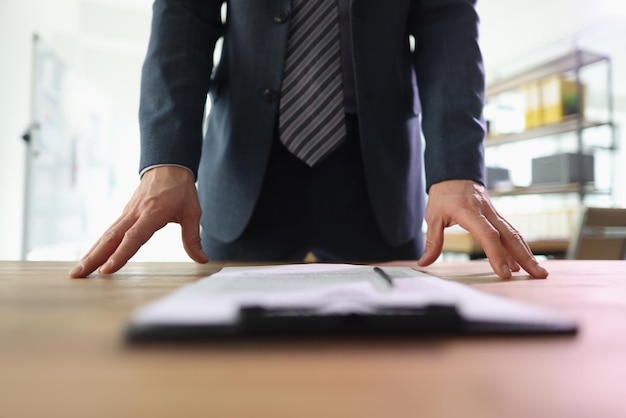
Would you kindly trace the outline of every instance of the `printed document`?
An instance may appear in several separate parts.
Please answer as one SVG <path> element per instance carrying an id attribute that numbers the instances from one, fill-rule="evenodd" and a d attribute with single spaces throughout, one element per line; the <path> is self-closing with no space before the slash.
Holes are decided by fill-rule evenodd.
<path id="1" fill-rule="evenodd" d="M 242 308 L 251 306 L 270 310 L 299 308 L 313 310 L 320 315 L 368 315 L 383 309 L 387 312 L 397 309 L 410 308 L 417 309 L 430 306 L 445 306 L 454 307 L 462 319 L 469 324 L 496 324 L 504 328 L 520 326 L 527 331 L 533 328 L 558 331 L 575 332 L 576 324 L 573 319 L 548 309 L 489 294 L 466 285 L 442 279 L 407 267 L 381 266 L 383 273 L 377 272 L 373 266 L 342 264 L 309 263 L 268 266 L 238 267 L 225 267 L 220 271 L 181 288 L 169 295 L 137 310 L 131 319 L 131 327 L 224 326 L 235 326 L 240 319 Z"/>

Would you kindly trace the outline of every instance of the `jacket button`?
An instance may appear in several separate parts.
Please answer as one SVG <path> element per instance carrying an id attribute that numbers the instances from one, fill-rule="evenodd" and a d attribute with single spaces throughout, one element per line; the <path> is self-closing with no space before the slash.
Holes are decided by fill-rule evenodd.
<path id="1" fill-rule="evenodd" d="M 287 22 L 289 18 L 289 11 L 285 10 L 280 12 L 274 16 L 274 21 L 277 23 L 282 23 L 280 24 Z"/>
<path id="2" fill-rule="evenodd" d="M 279 97 L 279 93 L 275 90 L 271 89 L 265 89 L 263 92 L 263 96 L 266 101 L 272 103 L 277 101 Z"/>

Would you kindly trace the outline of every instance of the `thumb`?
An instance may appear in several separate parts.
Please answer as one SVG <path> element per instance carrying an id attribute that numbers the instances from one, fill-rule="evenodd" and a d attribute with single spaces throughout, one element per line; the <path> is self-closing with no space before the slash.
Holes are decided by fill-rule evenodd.
<path id="1" fill-rule="evenodd" d="M 198 222 L 189 221 L 185 221 L 181 223 L 183 247 L 190 258 L 199 263 L 207 263 L 209 260 L 202 248 L 199 230 L 200 227 Z"/>

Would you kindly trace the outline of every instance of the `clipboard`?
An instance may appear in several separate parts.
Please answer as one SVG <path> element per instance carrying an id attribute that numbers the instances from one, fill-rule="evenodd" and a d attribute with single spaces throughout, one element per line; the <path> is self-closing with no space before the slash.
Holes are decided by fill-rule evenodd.
<path id="1" fill-rule="evenodd" d="M 405 267 L 378 267 L 343 264 L 288 264 L 277 266 L 247 267 L 228 267 L 213 275 L 203 278 L 135 311 L 124 331 L 124 338 L 128 343 L 241 340 L 269 338 L 313 337 L 317 338 L 466 336 L 475 335 L 575 335 L 578 329 L 576 321 L 557 312 L 485 293 L 464 285 L 448 281 Z"/>

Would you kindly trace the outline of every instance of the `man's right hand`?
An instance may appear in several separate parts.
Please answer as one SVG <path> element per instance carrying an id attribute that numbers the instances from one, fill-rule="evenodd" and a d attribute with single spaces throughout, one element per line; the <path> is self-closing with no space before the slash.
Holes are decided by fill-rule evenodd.
<path id="1" fill-rule="evenodd" d="M 175 166 L 160 166 L 145 172 L 139 185 L 118 219 L 110 226 L 81 260 L 69 273 L 71 278 L 83 278 L 97 269 L 103 274 L 111 274 L 123 267 L 128 261 L 155 232 L 171 222 L 180 223 L 182 230 L 182 241 L 186 252 L 195 262 L 208 263 L 208 258 L 203 252 L 200 241 L 199 226 L 201 210 L 192 172 L 184 168 Z"/>

